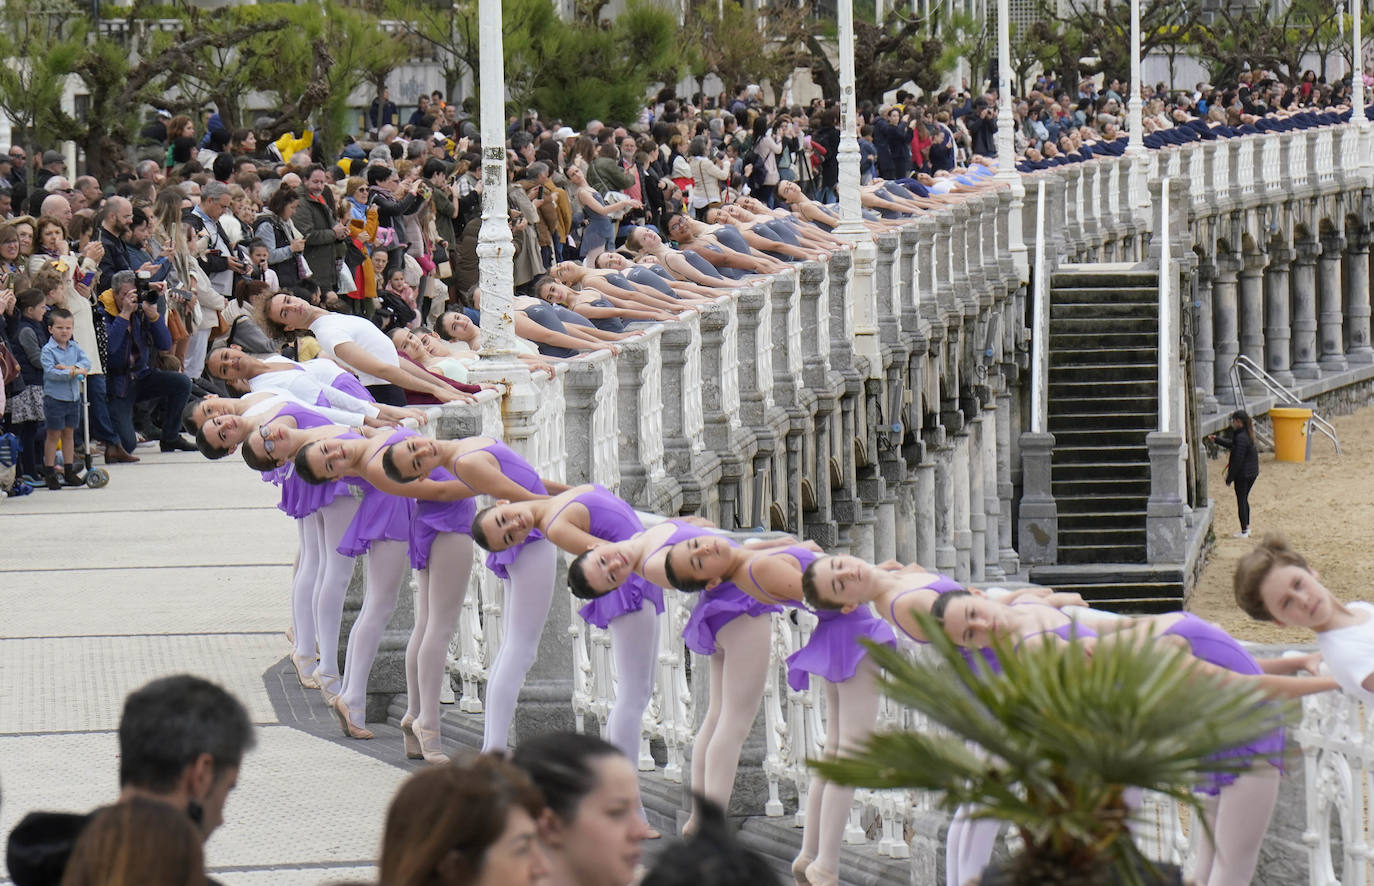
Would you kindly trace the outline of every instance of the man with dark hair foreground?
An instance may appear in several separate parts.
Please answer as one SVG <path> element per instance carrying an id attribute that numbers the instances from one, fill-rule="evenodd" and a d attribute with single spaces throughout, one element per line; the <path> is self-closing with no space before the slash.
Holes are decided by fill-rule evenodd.
<path id="1" fill-rule="evenodd" d="M 256 743 L 251 723 L 243 705 L 221 687 L 189 674 L 159 678 L 127 696 L 118 729 L 120 764 L 120 803 L 136 797 L 160 801 L 186 813 L 203 841 L 222 823 L 226 796 L 235 787 L 242 758 Z M 9 835 L 7 859 L 9 872 L 16 886 L 58 886 L 76 840 L 91 816 L 71 813 L 36 812 L 28 814 Z"/>

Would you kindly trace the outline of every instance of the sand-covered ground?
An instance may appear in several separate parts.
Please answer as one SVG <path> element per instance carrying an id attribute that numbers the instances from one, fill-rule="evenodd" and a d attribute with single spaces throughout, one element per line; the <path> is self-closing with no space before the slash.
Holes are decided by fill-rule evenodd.
<path id="1" fill-rule="evenodd" d="M 1343 599 L 1374 600 L 1374 408 L 1365 408 L 1354 414 L 1333 419 L 1344 454 L 1338 456 L 1327 438 L 1319 435 L 1312 441 L 1313 459 L 1306 464 L 1278 463 L 1271 452 L 1260 452 L 1260 475 L 1250 495 L 1252 539 L 1238 539 L 1231 536 L 1239 529 L 1234 492 L 1224 484 L 1225 450 L 1220 459 L 1208 462 L 1210 491 L 1216 506 L 1215 532 L 1217 540 L 1203 575 L 1188 605 L 1190 610 L 1223 626 L 1238 638 L 1260 642 L 1311 642 L 1311 633 L 1252 621 L 1233 604 L 1232 577 L 1235 563 L 1265 532 L 1283 532 L 1321 575 L 1323 583 Z"/>

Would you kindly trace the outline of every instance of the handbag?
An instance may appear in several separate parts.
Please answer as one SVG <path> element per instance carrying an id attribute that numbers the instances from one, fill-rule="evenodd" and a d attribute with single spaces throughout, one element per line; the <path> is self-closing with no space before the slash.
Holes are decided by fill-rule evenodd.
<path id="1" fill-rule="evenodd" d="M 231 326 L 223 311 L 220 310 L 216 312 L 216 324 L 211 333 L 210 337 L 212 340 L 221 338 L 229 334 Z"/>
<path id="2" fill-rule="evenodd" d="M 357 287 L 351 270 L 346 261 L 340 258 L 337 262 L 336 274 L 337 278 L 337 284 L 336 293 L 340 295 L 346 295 L 355 292 Z"/>
<path id="3" fill-rule="evenodd" d="M 436 241 L 433 250 L 434 276 L 441 279 L 452 278 L 452 269 L 448 249 L 444 241 Z"/>
<path id="4" fill-rule="evenodd" d="M 165 320 L 171 339 L 174 343 L 180 342 L 189 338 L 189 333 L 182 315 L 183 308 L 179 307 L 173 302 L 166 314 Z"/>
<path id="5" fill-rule="evenodd" d="M 21 376 L 21 367 L 4 340 L 0 338 L 0 379 L 6 387 Z"/>
<path id="6" fill-rule="evenodd" d="M 619 191 L 609 191 L 602 195 L 603 202 L 608 205 L 623 201 L 627 201 L 633 199 L 628 195 Z M 622 208 L 606 213 L 607 217 L 614 220 L 621 220 L 629 210 L 628 208 Z"/>

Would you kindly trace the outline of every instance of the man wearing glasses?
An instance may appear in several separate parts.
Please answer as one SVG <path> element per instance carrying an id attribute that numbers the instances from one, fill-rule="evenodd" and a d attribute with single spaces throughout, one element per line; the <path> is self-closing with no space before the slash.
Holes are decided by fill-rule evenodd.
<path id="1" fill-rule="evenodd" d="M 12 203 L 14 207 L 22 206 L 26 196 L 28 187 L 26 167 L 27 161 L 27 153 L 22 147 L 17 145 L 9 148 L 7 152 L 11 167 L 7 177 L 11 188 Z"/>

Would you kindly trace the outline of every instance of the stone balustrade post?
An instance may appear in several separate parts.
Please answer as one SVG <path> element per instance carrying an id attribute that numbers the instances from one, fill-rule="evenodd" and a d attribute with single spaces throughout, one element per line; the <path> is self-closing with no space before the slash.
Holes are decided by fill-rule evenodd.
<path id="1" fill-rule="evenodd" d="M 722 468 L 719 456 L 706 448 L 704 430 L 702 341 L 699 314 L 689 312 L 680 320 L 665 326 L 661 341 L 665 467 L 668 474 L 678 482 L 680 496 L 675 508 L 668 512 L 705 513 L 715 499 Z"/>
<path id="2" fill-rule="evenodd" d="M 717 489 L 715 507 L 708 507 L 704 514 L 724 528 L 736 528 L 741 525 L 747 500 L 743 500 L 742 479 L 750 474 L 756 443 L 754 432 L 743 425 L 740 412 L 739 301 L 731 300 L 710 306 L 701 315 L 702 345 L 702 366 L 713 367 L 713 371 L 702 374 L 702 391 L 705 443 L 720 458 L 721 474 Z"/>
<path id="3" fill-rule="evenodd" d="M 1212 285 L 1216 271 L 1214 262 L 1204 256 L 1200 261 L 1194 280 L 1194 340 L 1195 384 L 1202 394 L 1200 408 L 1203 413 L 1217 412 L 1218 402 L 1215 393 L 1215 368 L 1216 355 L 1213 346 L 1213 292 Z"/>
<path id="4" fill-rule="evenodd" d="M 874 237 L 877 249 L 874 279 L 874 298 L 876 310 L 876 325 L 881 343 L 885 347 L 897 346 L 901 340 L 900 317 L 900 302 L 902 286 L 900 279 L 901 263 L 899 253 L 900 245 L 898 232 L 884 232 Z"/>
<path id="5" fill-rule="evenodd" d="M 1343 277 L 1345 284 L 1345 316 L 1346 358 L 1352 364 L 1361 365 L 1374 363 L 1374 350 L 1371 346 L 1370 259 L 1371 229 L 1363 226 L 1347 230 L 1347 252 Z"/>
<path id="6" fill-rule="evenodd" d="M 1151 473 L 1151 490 L 1147 505 L 1147 556 L 1150 563 L 1178 563 L 1186 560 L 1188 537 L 1186 516 L 1189 511 L 1181 495 L 1184 442 L 1183 436 L 1177 433 L 1151 432 L 1147 436 Z"/>
<path id="7" fill-rule="evenodd" d="M 1239 352 L 1259 365 L 1263 366 L 1264 350 L 1264 270 L 1270 258 L 1264 253 L 1244 253 L 1239 278 Z"/>
<path id="8" fill-rule="evenodd" d="M 1317 363 L 1317 261 L 1321 254 L 1321 244 L 1313 238 L 1295 242 L 1296 258 L 1292 265 L 1291 280 L 1292 313 L 1291 324 L 1293 335 L 1291 373 L 1297 379 L 1314 379 L 1319 377 L 1320 369 Z"/>
<path id="9" fill-rule="evenodd" d="M 1018 550 L 1021 563 L 1027 565 L 1049 565 L 1057 562 L 1057 543 L 1058 531 L 1057 508 L 1052 489 L 1052 459 L 1054 436 L 1048 433 L 1023 432 L 1019 438 L 1022 472 L 1022 497 L 1019 509 L 1018 533 L 1019 543 Z"/>
<path id="10" fill-rule="evenodd" d="M 1282 385 L 1291 386 L 1295 381 L 1291 370 L 1292 332 L 1290 321 L 1291 288 L 1290 275 L 1296 252 L 1284 242 L 1275 240 L 1271 242 L 1268 252 L 1270 259 L 1265 275 L 1265 360 L 1264 364 L 1266 371 Z"/>
<path id="11" fill-rule="evenodd" d="M 1242 265 L 1240 257 L 1231 253 L 1217 256 L 1215 262 L 1216 274 L 1212 288 L 1213 343 L 1215 348 L 1214 379 L 1213 387 L 1220 399 L 1232 402 L 1229 373 L 1239 349 L 1237 333 L 1237 299 L 1238 275 Z"/>
<path id="12" fill-rule="evenodd" d="M 928 430 L 924 437 L 934 460 L 934 526 L 934 561 L 937 571 L 952 576 L 957 572 L 958 556 L 955 545 L 954 447 L 943 426 Z"/>
<path id="13" fill-rule="evenodd" d="M 952 539 L 956 556 L 954 577 L 961 582 L 972 581 L 972 559 L 973 535 L 971 527 L 970 488 L 970 429 L 967 423 L 954 432 L 952 441 L 950 482 L 953 502 L 952 523 Z"/>
<path id="14" fill-rule="evenodd" d="M 1326 372 L 1341 372 L 1348 368 L 1344 353 L 1345 340 L 1343 328 L 1344 317 L 1343 304 L 1342 269 L 1347 240 L 1341 235 L 1332 231 L 1321 238 L 1322 252 L 1318 268 L 1319 292 L 1319 312 L 1320 368 Z"/>
<path id="15" fill-rule="evenodd" d="M 571 361 L 563 377 L 566 412 L 565 420 L 567 451 L 566 482 L 570 485 L 598 483 L 613 489 L 620 485 L 620 468 L 618 456 L 618 375 L 616 362 L 608 355 L 599 359 Z"/>
<path id="16" fill-rule="evenodd" d="M 920 241 L 917 224 L 913 223 L 904 226 L 899 232 L 899 246 L 900 262 L 898 272 L 900 288 L 899 295 L 900 330 L 903 337 L 908 337 L 919 333 L 921 328 L 919 308 L 920 292 Z"/>
<path id="17" fill-rule="evenodd" d="M 1013 543 L 1013 529 L 1012 514 L 1014 487 L 1012 479 L 1013 449 L 1013 398 L 1009 390 L 1004 389 L 997 394 L 996 421 L 997 444 L 995 453 L 996 473 L 996 492 L 998 503 L 998 563 L 1003 574 L 1008 576 L 1020 573 L 1020 560 Z"/>

